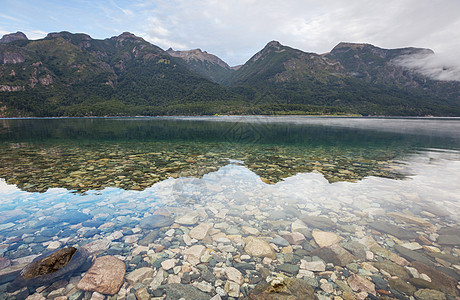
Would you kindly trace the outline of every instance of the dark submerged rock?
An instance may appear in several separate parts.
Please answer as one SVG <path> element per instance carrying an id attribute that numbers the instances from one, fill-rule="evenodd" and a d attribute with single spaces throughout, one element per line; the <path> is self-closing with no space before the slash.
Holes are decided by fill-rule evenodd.
<path id="1" fill-rule="evenodd" d="M 336 224 L 328 218 L 327 217 L 319 216 L 302 215 L 298 218 L 302 221 L 307 225 L 308 225 L 313 228 L 324 229 L 334 229 L 336 228 Z"/>
<path id="2" fill-rule="evenodd" d="M 403 257 L 410 261 L 418 261 L 428 265 L 433 266 L 434 264 L 429 257 L 425 255 L 409 249 L 399 245 L 395 245 L 395 250 Z"/>
<path id="3" fill-rule="evenodd" d="M 369 224 L 369 226 L 370 226 L 378 231 L 385 233 L 390 234 L 400 239 L 413 239 L 417 238 L 417 234 L 416 233 L 397 226 L 381 221 L 376 221 Z"/>
<path id="4" fill-rule="evenodd" d="M 452 296 L 459 296 L 459 291 L 456 286 L 457 286 L 457 280 L 446 274 L 418 261 L 412 262 L 412 267 L 416 268 L 420 273 L 424 273 L 430 277 L 432 281 L 431 282 L 435 285 L 437 289 L 446 293 Z"/>
<path id="5" fill-rule="evenodd" d="M 197 288 L 191 285 L 183 284 L 167 284 L 159 287 L 160 289 L 165 290 L 166 294 L 165 300 L 181 299 L 182 298 L 186 299 L 205 300 L 210 300 L 211 296 L 201 291 Z"/>
<path id="6" fill-rule="evenodd" d="M 86 250 L 78 249 L 71 247 L 69 248 L 64 248 L 43 256 L 38 257 L 31 263 L 26 266 L 14 280 L 8 285 L 7 289 L 10 293 L 24 287 L 33 287 L 50 284 L 58 280 L 69 276 L 79 269 L 84 269 L 88 263 L 89 254 Z"/>

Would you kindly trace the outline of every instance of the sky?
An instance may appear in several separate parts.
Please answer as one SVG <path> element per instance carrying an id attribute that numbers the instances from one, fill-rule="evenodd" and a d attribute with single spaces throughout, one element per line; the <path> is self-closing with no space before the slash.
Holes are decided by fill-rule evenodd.
<path id="1" fill-rule="evenodd" d="M 75 33 L 88 33 L 92 38 L 103 39 L 129 31 L 166 50 L 170 47 L 176 50 L 201 49 L 218 56 L 232 66 L 244 63 L 271 40 L 308 52 L 326 53 L 341 41 L 367 43 L 386 48 L 394 48 L 412 46 L 432 49 L 439 55 L 432 61 L 423 63 L 423 68 L 430 64 L 437 67 L 441 64 L 453 63 L 460 69 L 458 54 L 460 50 L 460 0 L 282 0 L 141 0 L 137 1 L 115 0 L 0 0 L 0 35 L 21 30 L 31 39 L 43 38 L 49 32 L 69 31 Z"/>

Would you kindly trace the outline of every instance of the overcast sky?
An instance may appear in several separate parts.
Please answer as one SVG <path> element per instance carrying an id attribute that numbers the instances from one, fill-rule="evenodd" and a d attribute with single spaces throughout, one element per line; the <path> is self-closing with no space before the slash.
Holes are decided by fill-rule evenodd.
<path id="1" fill-rule="evenodd" d="M 460 53 L 460 0 L 258 0 L 142 0 L 138 1 L 116 0 L 0 0 L 0 34 L 22 31 L 31 39 L 43 38 L 48 32 L 65 31 L 86 33 L 95 38 L 102 39 L 128 31 L 140 36 L 164 49 L 171 47 L 177 50 L 200 48 L 218 56 L 231 65 L 242 64 L 271 40 L 278 40 L 283 44 L 309 52 L 325 53 L 329 51 L 341 41 L 370 43 L 385 48 L 391 48 L 411 46 L 430 48 L 452 60 L 459 61 L 457 53 Z"/>

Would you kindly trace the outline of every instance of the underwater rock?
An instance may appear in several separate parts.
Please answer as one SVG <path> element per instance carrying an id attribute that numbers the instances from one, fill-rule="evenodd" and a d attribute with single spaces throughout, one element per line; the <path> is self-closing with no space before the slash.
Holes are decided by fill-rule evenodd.
<path id="1" fill-rule="evenodd" d="M 454 296 L 458 296 L 460 293 L 457 287 L 457 280 L 448 275 L 429 266 L 423 263 L 416 261 L 412 262 L 412 267 L 416 268 L 419 272 L 426 274 L 430 278 L 432 283 L 437 287 L 437 289 L 442 291 L 450 295 Z"/>
<path id="2" fill-rule="evenodd" d="M 10 266 L 11 264 L 10 260 L 9 259 L 4 257 L 0 257 L 0 270 Z"/>
<path id="3" fill-rule="evenodd" d="M 65 213 L 59 216 L 56 223 L 60 224 L 65 222 L 71 224 L 75 224 L 82 223 L 92 218 L 87 214 L 76 211 L 66 211 Z"/>
<path id="4" fill-rule="evenodd" d="M 89 254 L 86 250 L 82 249 L 78 250 L 72 247 L 57 250 L 49 254 L 37 257 L 34 261 L 26 266 L 14 280 L 7 287 L 7 291 L 12 292 L 25 287 L 33 287 L 50 284 L 58 280 L 71 275 L 73 273 L 83 267 L 85 267 Z"/>
<path id="5" fill-rule="evenodd" d="M 267 257 L 272 259 L 276 259 L 276 255 L 273 249 L 266 241 L 251 236 L 249 237 L 248 237 L 244 240 L 246 245 L 244 249 L 246 253 L 252 256 L 259 257 Z"/>
<path id="6" fill-rule="evenodd" d="M 99 293 L 112 295 L 117 293 L 123 283 L 125 272 L 126 270 L 124 262 L 117 258 L 112 256 L 103 256 L 96 259 L 94 263 L 79 282 L 76 288 L 86 291 L 94 291 Z"/>
<path id="7" fill-rule="evenodd" d="M 318 256 L 326 262 L 331 263 L 337 266 L 345 266 L 352 262 L 356 259 L 353 255 L 342 247 L 336 244 L 327 247 L 323 247 L 315 250 L 311 252 L 311 256 Z"/>
<path id="8" fill-rule="evenodd" d="M 402 228 L 382 221 L 376 221 L 369 224 L 369 226 L 370 226 L 378 231 L 385 233 L 390 234 L 400 239 L 408 239 L 406 240 L 418 238 L 416 233 Z"/>
<path id="9" fill-rule="evenodd" d="M 140 227 L 146 229 L 150 229 L 159 228 L 172 225 L 174 221 L 171 217 L 166 216 L 162 215 L 152 215 L 141 220 L 139 224 Z"/>
<path id="10" fill-rule="evenodd" d="M 307 214 L 303 214 L 298 218 L 305 223 L 307 225 L 311 226 L 312 228 L 325 229 L 335 229 L 337 225 L 331 220 L 329 218 L 322 216 L 311 216 Z"/>
<path id="11" fill-rule="evenodd" d="M 309 285 L 307 281 L 299 279 L 293 278 L 277 277 L 269 283 L 262 283 L 256 286 L 249 294 L 248 299 L 255 300 L 275 300 L 290 299 L 294 300 L 309 299 L 318 299 L 314 292 L 314 289 Z"/>
<path id="12" fill-rule="evenodd" d="M 206 300 L 210 300 L 211 296 L 201 291 L 197 288 L 191 285 L 174 283 L 175 284 L 166 284 L 159 287 L 165 290 L 167 295 L 166 299 L 185 299 Z"/>

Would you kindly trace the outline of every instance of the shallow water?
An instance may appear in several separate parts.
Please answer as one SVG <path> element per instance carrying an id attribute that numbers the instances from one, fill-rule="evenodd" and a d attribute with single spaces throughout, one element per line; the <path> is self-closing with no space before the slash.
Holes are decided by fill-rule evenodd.
<path id="1" fill-rule="evenodd" d="M 126 263 L 128 273 L 143 267 L 152 268 L 154 277 L 162 270 L 161 262 L 172 258 L 178 268 L 164 275 L 163 284 L 182 281 L 185 273 L 198 274 L 189 282 L 209 295 L 243 297 L 259 283 L 265 268 L 271 273 L 265 282 L 280 274 L 305 279 L 319 297 L 343 296 L 346 291 L 358 298 L 365 297 L 362 289 L 352 289 L 355 273 L 373 284 L 382 284 L 378 277 L 388 284 L 364 292 L 382 296 L 387 291 L 392 295 L 409 292 L 390 279 L 391 273 L 378 266 L 379 261 L 392 261 L 400 266 L 415 267 L 420 260 L 431 268 L 426 275 L 433 283 L 444 278 L 432 270 L 439 270 L 458 283 L 460 276 L 460 219 L 460 119 L 397 119 L 274 117 L 185 117 L 174 118 L 3 120 L 0 129 L 0 255 L 14 267 L 26 263 L 47 250 L 68 246 L 81 247 L 89 242 L 103 241 L 99 255 L 114 255 Z M 248 255 L 244 238 L 255 236 L 270 243 L 276 254 L 275 260 Z M 331 232 L 342 250 L 334 259 L 315 252 L 323 242 L 319 235 Z M 188 271 L 189 259 L 182 253 L 192 245 L 204 245 L 212 263 L 206 259 Z M 155 213 L 170 215 L 176 222 L 159 230 L 140 226 L 142 220 Z M 232 266 L 238 267 L 245 279 L 238 292 L 231 291 L 221 270 Z M 190 239 L 190 230 L 201 223 L 212 225 L 204 239 Z M 323 271 L 309 271 L 302 262 L 320 260 L 328 263 Z M 119 299 L 142 288 L 125 282 L 119 293 Z M 434 285 L 447 295 L 458 295 L 457 286 Z M 300 232 L 303 239 L 285 244 L 291 232 Z M 205 265 L 219 281 L 210 282 L 200 265 Z M 78 283 L 82 275 L 77 273 L 66 279 L 66 285 Z M 177 220 L 184 216 L 195 216 L 196 221 L 189 225 Z M 39 292 L 46 296 L 60 287 L 47 288 Z M 144 280 L 152 296 L 157 287 Z M 414 283 L 403 279 L 417 291 L 423 288 Z M 62 294 L 71 296 L 79 291 L 70 289 Z M 37 293 L 36 287 L 29 287 L 27 294 Z M 402 268 L 413 278 L 421 276 Z M 145 239 L 154 231 L 155 239 Z M 255 266 L 242 268 L 241 262 Z M 406 236 L 394 228 L 405 229 Z"/>

